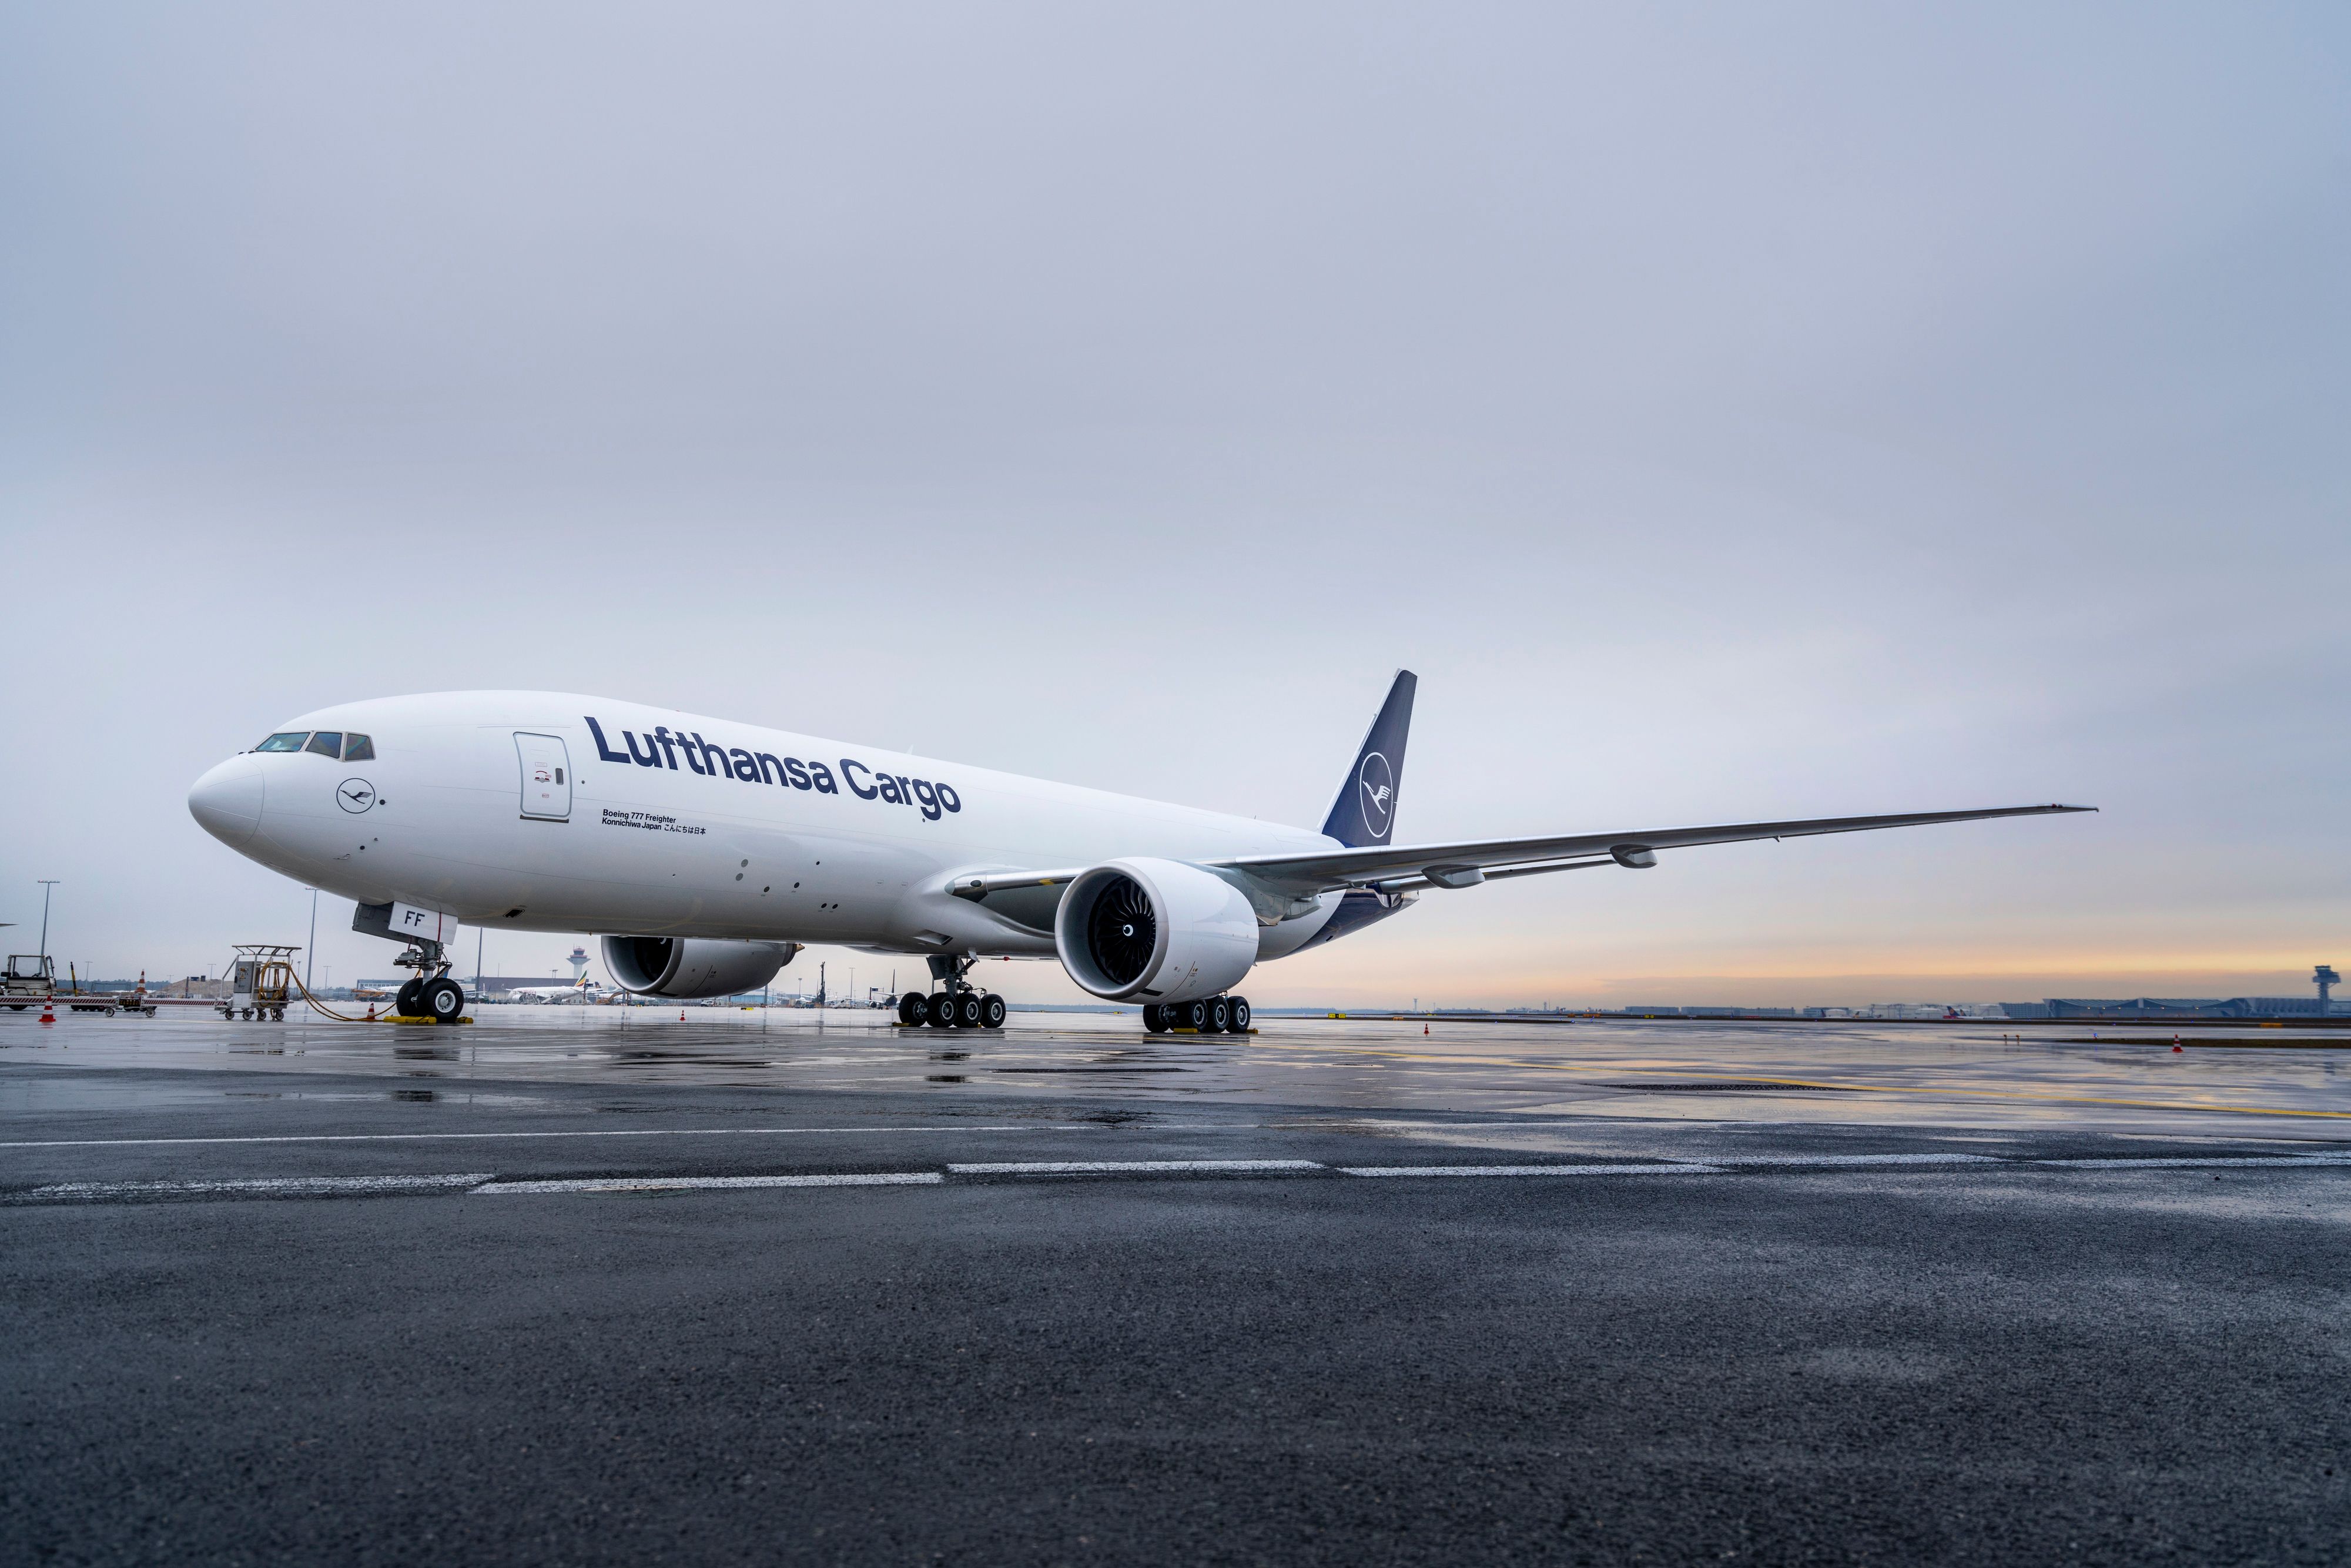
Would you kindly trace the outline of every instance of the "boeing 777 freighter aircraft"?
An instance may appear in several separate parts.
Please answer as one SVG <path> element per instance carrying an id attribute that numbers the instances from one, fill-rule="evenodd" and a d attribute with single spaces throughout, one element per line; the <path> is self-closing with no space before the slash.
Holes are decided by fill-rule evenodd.
<path id="1" fill-rule="evenodd" d="M 1234 990 L 1255 965 L 1331 941 L 1401 911 L 1423 890 L 1596 866 L 1654 867 L 1660 851 L 1729 842 L 2093 809 L 2057 805 L 1411 844 L 1392 841 L 1416 675 L 1399 672 L 1319 832 L 601 698 L 525 691 L 451 693 L 360 701 L 304 715 L 196 780 L 188 805 L 204 828 L 255 862 L 360 904 L 353 927 L 408 944 L 399 1011 L 455 1020 L 466 1000 L 444 956 L 456 925 L 601 936 L 607 970 L 627 990 L 684 1000 L 762 988 L 808 942 L 927 956 L 934 988 L 900 998 L 901 1020 L 952 1028 L 1000 1026 L 1005 1003 L 969 986 L 966 973 L 982 956 L 1053 957 L 1092 996 L 1141 1003 L 1147 1029 L 1246 1030 L 1250 1008 Z"/>

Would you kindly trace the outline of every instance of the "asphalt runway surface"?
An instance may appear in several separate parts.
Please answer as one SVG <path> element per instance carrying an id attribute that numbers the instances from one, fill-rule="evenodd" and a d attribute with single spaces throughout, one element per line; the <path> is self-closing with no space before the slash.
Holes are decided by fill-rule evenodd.
<path id="1" fill-rule="evenodd" d="M 2351 1053 L 2308 1038 L 2169 1051 L 2168 1034 L 2011 1043 L 1974 1030 L 1623 1023 L 1473 1024 L 1266 1019 L 1250 1038 L 1145 1037 L 1132 1019 L 1019 1014 L 1003 1033 L 900 1031 L 868 1015 L 485 1008 L 477 1026 L 432 1030 L 0 1015 L 1 1552 L 22 1563 L 582 1563 L 2341 1562 L 2350 1553 Z"/>

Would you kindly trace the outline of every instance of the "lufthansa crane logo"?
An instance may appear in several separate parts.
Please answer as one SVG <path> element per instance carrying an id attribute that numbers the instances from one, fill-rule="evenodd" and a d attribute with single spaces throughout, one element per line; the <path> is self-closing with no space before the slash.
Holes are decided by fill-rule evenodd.
<path id="1" fill-rule="evenodd" d="M 1383 755 L 1374 751 L 1365 756 L 1359 768 L 1359 787 L 1362 816 L 1366 829 L 1374 839 L 1385 839 L 1389 832 L 1395 801 L 1395 786 L 1392 769 Z"/>
<path id="2" fill-rule="evenodd" d="M 352 778 L 345 780 L 337 787 L 337 802 L 344 811 L 355 814 L 367 811 L 376 801 L 376 792 L 371 783 L 362 779 Z"/>

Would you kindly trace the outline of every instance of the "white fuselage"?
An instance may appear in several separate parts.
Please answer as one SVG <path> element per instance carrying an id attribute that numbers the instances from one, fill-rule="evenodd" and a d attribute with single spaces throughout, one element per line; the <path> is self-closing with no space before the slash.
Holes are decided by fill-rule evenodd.
<path id="1" fill-rule="evenodd" d="M 306 752 L 242 753 L 208 772 L 191 791 L 191 809 L 209 831 L 264 866 L 364 904 L 398 904 L 443 912 L 468 925 L 538 931 L 842 944 L 894 952 L 1051 956 L 1050 913 L 1005 911 L 947 894 L 954 874 L 1070 867 L 1141 854 L 1188 862 L 1336 846 L 1312 831 L 601 697 L 531 692 L 466 692 L 377 699 L 327 707 L 287 721 L 283 729 L 366 734 L 374 757 L 353 762 Z M 1294 952 L 1325 923 L 1338 894 L 1261 930 L 1260 957 Z"/>

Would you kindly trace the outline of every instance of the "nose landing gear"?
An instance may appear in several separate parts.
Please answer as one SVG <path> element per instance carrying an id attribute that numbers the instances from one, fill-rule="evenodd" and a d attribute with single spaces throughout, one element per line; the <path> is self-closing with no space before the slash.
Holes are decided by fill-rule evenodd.
<path id="1" fill-rule="evenodd" d="M 396 967 L 415 967 L 419 972 L 402 983 L 394 993 L 393 1016 L 410 1019 L 432 1018 L 436 1024 L 455 1024 L 464 1016 L 466 997 L 460 984 L 447 974 L 448 965 L 440 943 L 416 944 L 392 961 Z"/>

